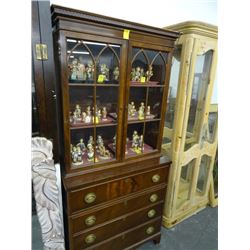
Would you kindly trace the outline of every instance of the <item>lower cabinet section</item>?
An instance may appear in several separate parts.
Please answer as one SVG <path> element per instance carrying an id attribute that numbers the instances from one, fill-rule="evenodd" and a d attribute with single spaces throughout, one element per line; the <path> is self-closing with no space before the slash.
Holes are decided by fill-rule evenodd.
<path id="1" fill-rule="evenodd" d="M 65 214 L 67 218 L 65 223 L 66 227 L 65 233 L 67 245 L 67 249 L 74 250 L 88 249 L 105 250 L 116 250 L 133 249 L 148 240 L 160 241 L 160 234 L 162 219 L 162 213 L 166 191 L 169 168 L 170 162 L 160 162 L 158 165 L 146 168 L 142 168 L 135 165 L 135 172 L 131 175 L 131 171 L 121 177 L 115 176 L 107 181 L 104 179 L 94 185 L 83 185 L 67 191 L 65 188 L 64 198 L 65 206 Z M 145 161 L 145 167 L 148 162 Z"/>
<path id="2" fill-rule="evenodd" d="M 86 249 L 91 250 L 89 249 L 102 250 L 113 250 L 130 249 L 148 240 L 149 239 L 153 239 L 155 235 L 155 237 L 159 237 L 161 226 L 161 217 L 158 217 L 158 218 L 151 220 L 148 222 L 140 225 L 132 229 L 126 231 L 98 244 L 93 243 L 89 243 L 88 247 L 85 242 L 81 244 L 80 240 L 77 244 L 74 244 L 74 250 Z M 95 238 L 94 234 L 88 237 L 89 241 L 93 241 Z"/>

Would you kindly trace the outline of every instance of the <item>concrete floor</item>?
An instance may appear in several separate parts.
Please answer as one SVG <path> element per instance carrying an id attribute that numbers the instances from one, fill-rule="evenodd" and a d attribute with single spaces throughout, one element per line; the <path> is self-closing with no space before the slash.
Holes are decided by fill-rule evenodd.
<path id="1" fill-rule="evenodd" d="M 148 242 L 139 247 L 137 250 L 198 250 L 218 250 L 218 208 L 207 207 L 207 208 L 197 214 L 175 226 L 174 228 L 170 229 L 166 229 L 162 226 L 162 235 L 160 244 L 155 246 L 153 242 Z M 40 227 L 37 216 L 32 216 L 32 250 L 42 250 L 41 232 Z"/>

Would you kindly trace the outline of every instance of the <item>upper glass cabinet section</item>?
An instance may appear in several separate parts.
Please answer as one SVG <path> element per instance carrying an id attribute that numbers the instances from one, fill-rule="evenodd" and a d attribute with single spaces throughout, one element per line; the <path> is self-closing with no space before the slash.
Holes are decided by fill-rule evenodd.
<path id="1" fill-rule="evenodd" d="M 71 168 L 83 167 L 96 164 L 96 163 L 114 161 L 117 157 L 117 146 L 116 141 L 118 129 L 118 125 L 119 117 L 118 118 L 120 75 L 120 45 L 103 43 L 83 40 L 78 40 L 71 38 L 67 38 L 67 58 L 69 95 L 69 116 L 70 152 Z"/>
<path id="2" fill-rule="evenodd" d="M 97 42 L 88 41 L 71 39 L 67 39 L 67 48 L 68 70 L 68 75 L 69 83 L 76 83 L 89 84 L 93 83 L 108 84 L 119 84 L 120 60 L 120 46 L 118 45 L 101 43 Z"/>
<path id="3" fill-rule="evenodd" d="M 162 104 L 165 82 L 166 67 L 167 57 L 167 53 L 165 52 L 154 50 L 135 47 L 132 47 L 132 54 L 130 78 L 128 89 L 127 124 L 127 129 L 125 147 L 125 158 L 137 156 L 138 155 L 150 153 L 154 151 L 158 148 L 160 127 L 160 123 L 162 114 Z"/>

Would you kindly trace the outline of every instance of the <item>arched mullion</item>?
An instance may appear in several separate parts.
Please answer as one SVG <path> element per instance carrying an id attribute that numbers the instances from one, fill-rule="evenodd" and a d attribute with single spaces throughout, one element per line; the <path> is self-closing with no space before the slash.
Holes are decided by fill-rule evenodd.
<path id="1" fill-rule="evenodd" d="M 83 42 L 82 43 L 86 49 L 89 53 L 91 57 L 94 64 L 95 66 L 96 62 L 95 64 L 95 59 L 92 52 L 91 51 L 87 45 Z"/>
<path id="2" fill-rule="evenodd" d="M 70 56 L 75 49 L 79 46 L 80 46 L 81 43 L 77 43 L 70 51 L 69 55 L 67 57 L 67 61 L 68 61 Z"/>
<path id="3" fill-rule="evenodd" d="M 152 60 L 150 65 L 153 65 L 154 62 L 158 56 L 162 56 L 161 57 L 165 65 L 166 63 L 166 62 L 161 52 L 159 52 L 159 54 L 158 52 Z"/>
<path id="4" fill-rule="evenodd" d="M 108 44 L 108 47 L 115 55 L 120 66 L 120 61 L 119 57 L 114 49 Z"/>
<path id="5" fill-rule="evenodd" d="M 108 46 L 107 44 L 99 53 L 96 59 L 96 61 L 97 63 L 101 55 L 105 50 L 106 48 L 107 50 Z"/>
<path id="6" fill-rule="evenodd" d="M 149 65 L 149 60 L 146 54 L 143 49 L 142 49 L 138 51 L 135 55 L 132 60 L 132 65 L 137 56 L 141 53 L 143 54 L 147 62 L 147 65 Z"/>

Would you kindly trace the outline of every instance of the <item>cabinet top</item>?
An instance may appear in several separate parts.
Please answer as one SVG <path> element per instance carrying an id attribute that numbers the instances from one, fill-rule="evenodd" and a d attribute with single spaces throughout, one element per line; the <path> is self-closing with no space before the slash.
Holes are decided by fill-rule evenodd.
<path id="1" fill-rule="evenodd" d="M 163 29 L 146 25 L 115 18 L 105 16 L 93 13 L 83 11 L 65 7 L 56 5 L 52 5 L 51 8 L 53 26 L 60 18 L 64 18 L 83 21 L 92 22 L 96 24 L 101 24 L 118 27 L 118 28 L 144 32 L 163 36 L 167 36 L 169 38 L 177 39 L 180 35 L 180 33 L 175 31 Z"/>

